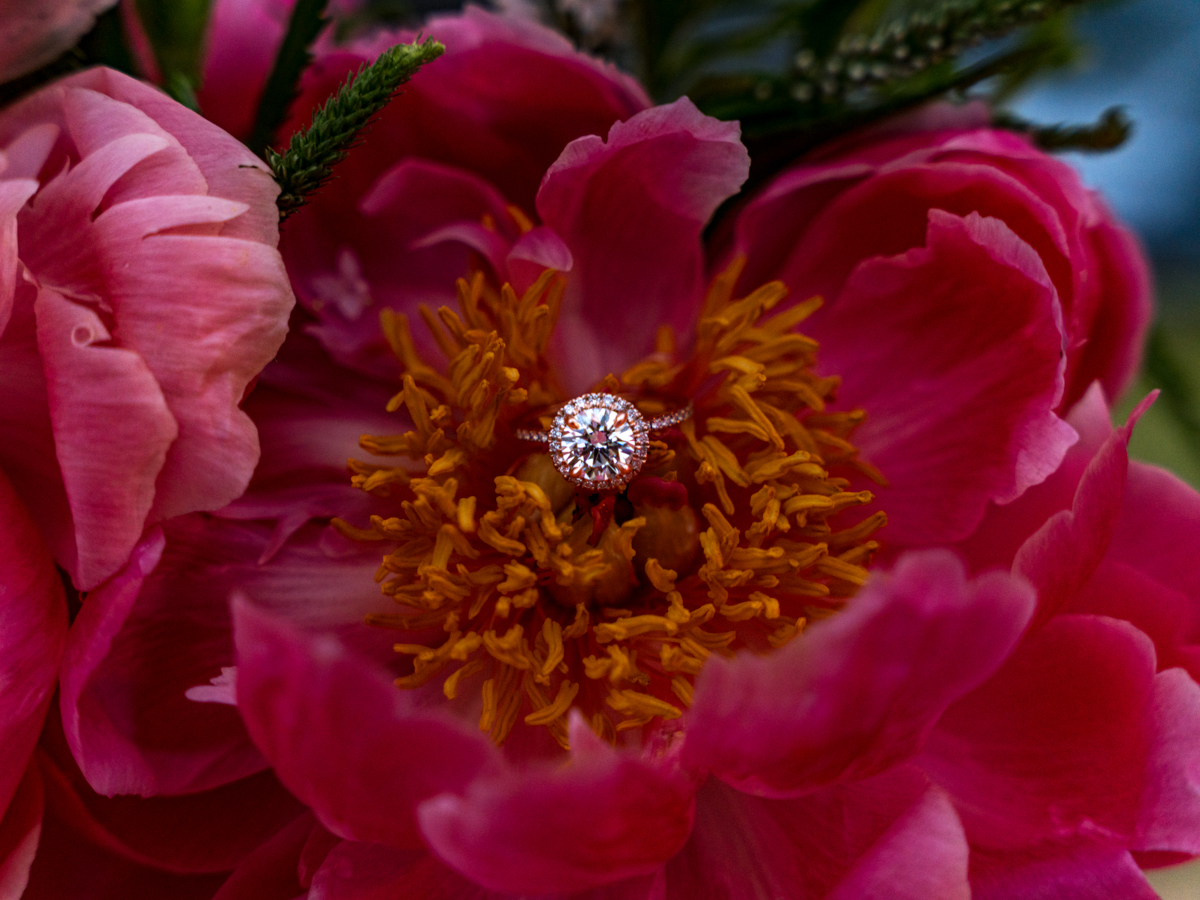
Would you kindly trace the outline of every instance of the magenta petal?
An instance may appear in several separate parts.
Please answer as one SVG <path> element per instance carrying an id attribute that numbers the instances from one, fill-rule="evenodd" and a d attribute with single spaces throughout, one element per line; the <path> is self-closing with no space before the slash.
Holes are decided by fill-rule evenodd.
<path id="1" fill-rule="evenodd" d="M 913 900 L 965 900 L 969 895 L 967 876 L 968 847 L 960 825 L 945 795 L 915 768 L 902 766 L 876 777 L 822 789 L 801 798 L 782 800 L 763 799 L 743 794 L 712 778 L 697 793 L 696 825 L 687 845 L 666 866 L 666 900 L 807 900 L 877 898 Z"/>
<path id="2" fill-rule="evenodd" d="M 1059 616 L 1027 637 L 999 671 L 984 684 L 949 708 L 930 736 L 920 764 L 953 798 L 972 844 L 1015 852 L 1049 840 L 1064 844 L 1094 841 L 1100 836 L 1119 847 L 1129 847 L 1135 829 L 1152 739 L 1150 710 L 1154 695 L 1154 654 L 1148 638 L 1126 623 L 1098 616 Z"/>
<path id="3" fill-rule="evenodd" d="M 542 221 L 566 242 L 575 263 L 560 320 L 560 357 L 568 363 L 565 376 L 571 389 L 582 389 L 609 372 L 619 372 L 651 349 L 657 328 L 668 323 L 681 335 L 689 334 L 704 287 L 702 229 L 719 204 L 736 192 L 748 174 L 749 160 L 736 123 L 725 123 L 702 115 L 687 98 L 648 110 L 611 127 L 606 141 L 596 136 L 581 137 L 569 144 L 546 173 L 536 202 Z"/>
<path id="4" fill-rule="evenodd" d="M 573 257 L 569 248 L 553 230 L 544 226 L 539 226 L 522 235 L 513 245 L 507 256 L 507 268 L 510 281 L 519 296 L 537 279 L 545 269 L 553 269 L 560 272 L 569 272 L 573 267 Z"/>
<path id="5" fill-rule="evenodd" d="M 306 635 L 240 597 L 233 602 L 234 635 L 238 656 L 237 702 L 251 736 L 286 787 L 313 809 L 321 823 L 340 836 L 407 847 L 420 845 L 413 813 L 422 800 L 445 791 L 459 789 L 496 762 L 494 750 L 481 733 L 439 713 L 418 709 L 412 694 L 396 689 L 381 672 L 354 657 L 333 637 Z"/>
<path id="6" fill-rule="evenodd" d="M 1011 859 L 991 863 L 972 860 L 972 900 L 1098 900 L 1159 900 L 1158 895 L 1151 887 L 1129 853 L 1102 846 L 1082 846 L 1051 855 Z"/>
<path id="7" fill-rule="evenodd" d="M 860 263 L 812 335 L 822 342 L 821 369 L 844 378 L 839 403 L 864 408 L 869 416 L 855 438 L 865 457 L 880 468 L 891 486 L 879 492 L 889 516 L 889 539 L 905 545 L 962 539 L 979 523 L 988 502 L 1007 503 L 1054 471 L 1077 436 L 1054 412 L 1063 390 L 1063 332 L 1054 289 L 1037 255 L 1002 222 L 972 214 L 962 218 L 935 210 L 929 213 L 927 245 L 893 258 L 876 258 Z"/>
<path id="8" fill-rule="evenodd" d="M 44 797 L 41 777 L 37 760 L 31 760 L 5 808 L 5 812 L 0 817 L 0 900 L 20 900 L 28 882 L 30 869 L 35 857 L 40 837 L 44 808 Z"/>
<path id="9" fill-rule="evenodd" d="M 944 550 L 906 554 L 891 574 L 875 576 L 842 613 L 816 625 L 782 650 L 762 657 L 744 653 L 730 662 L 714 656 L 698 677 L 683 756 L 685 766 L 712 773 L 740 789 L 765 796 L 794 796 L 843 779 L 872 775 L 916 753 L 930 728 L 949 704 L 981 683 L 1000 665 L 1023 631 L 1034 606 L 1034 592 L 1024 581 L 1004 573 L 991 573 L 967 582 L 961 561 Z"/>
<path id="10" fill-rule="evenodd" d="M 0 470 L 0 818 L 5 812 L 21 781 L 42 727 L 53 695 L 67 632 L 67 613 L 62 586 L 52 560 L 29 515 L 6 476 Z"/>
<path id="11" fill-rule="evenodd" d="M 1089 463 L 1078 484 L 1071 509 L 1055 513 L 1022 545 L 1013 562 L 1013 571 L 1027 578 L 1038 590 L 1038 612 L 1033 626 L 1040 625 L 1061 609 L 1092 575 L 1108 547 L 1120 514 L 1128 466 L 1127 446 L 1133 427 L 1157 394 L 1147 398 L 1132 412 L 1126 425 L 1112 433 Z"/>
<path id="12" fill-rule="evenodd" d="M 444 794 L 423 802 L 418 813 L 422 834 L 436 853 L 453 868 L 491 890 L 530 894 L 579 890 L 654 871 L 683 846 L 692 827 L 693 786 L 677 773 L 595 741 L 563 768 L 540 767 L 474 780 L 462 795 Z"/>
<path id="13" fill-rule="evenodd" d="M 220 705 L 192 703 L 184 693 L 233 661 L 225 608 L 228 588 L 205 595 L 195 564 L 161 563 L 167 540 L 157 528 L 135 550 L 128 567 L 91 593 L 72 630 L 63 668 L 60 703 L 67 740 L 74 757 L 93 788 L 100 793 L 174 794 L 211 788 L 261 770 L 266 764 L 248 740 L 235 710 Z M 204 532 L 193 529 L 186 536 L 196 542 L 195 556 L 204 557 Z"/>
<path id="14" fill-rule="evenodd" d="M 44 367 L 56 450 L 75 528 L 76 560 L 70 571 L 78 588 L 90 589 L 121 567 L 141 533 L 155 497 L 155 483 L 179 430 L 159 386 L 144 360 L 131 350 L 112 345 L 112 337 L 95 311 L 44 288 L 35 302 L 38 342 Z"/>
<path id="15" fill-rule="evenodd" d="M 1171 669 L 1155 676 L 1152 715 L 1153 720 L 1152 747 L 1146 775 L 1146 787 L 1142 800 L 1136 848 L 1140 851 L 1161 851 L 1200 854 L 1200 743 L 1195 739 L 1200 730 L 1200 686 L 1180 669 Z"/>

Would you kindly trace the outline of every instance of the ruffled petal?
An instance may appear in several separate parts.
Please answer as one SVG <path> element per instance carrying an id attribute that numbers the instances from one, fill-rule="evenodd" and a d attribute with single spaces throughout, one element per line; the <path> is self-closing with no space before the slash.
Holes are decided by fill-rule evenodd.
<path id="1" fill-rule="evenodd" d="M 67 611 L 61 583 L 50 556 L 29 515 L 4 473 L 0 470 L 0 817 L 9 806 L 24 776 L 54 692 L 67 632 Z"/>
<path id="2" fill-rule="evenodd" d="M 575 263 L 558 325 L 559 353 L 570 389 L 581 390 L 610 372 L 619 372 L 651 349 L 658 327 L 671 324 L 678 334 L 689 334 L 704 285 L 701 231 L 719 204 L 736 192 L 749 173 L 749 155 L 741 143 L 739 126 L 703 116 L 686 97 L 672 104 L 656 107 L 612 126 L 606 140 L 593 135 L 572 141 L 546 173 L 536 205 L 542 220 L 566 242 Z"/>
<path id="3" fill-rule="evenodd" d="M 919 764 L 953 797 L 972 845 L 1019 853 L 1047 841 L 1070 847 L 1101 840 L 1120 848 L 1129 847 L 1134 836 L 1153 734 L 1149 714 L 1154 694 L 1154 655 L 1149 639 L 1126 623 L 1097 616 L 1059 616 L 1028 636 L 995 676 L 948 709 L 930 736 Z"/>
<path id="4" fill-rule="evenodd" d="M 379 310 L 386 307 L 408 314 L 413 321 L 412 334 L 420 347 L 439 352 L 415 314 L 419 303 L 437 306 L 454 302 L 456 278 L 468 275 L 473 249 L 465 242 L 429 239 L 448 226 L 472 226 L 499 245 L 486 256 L 501 262 L 515 233 L 501 193 L 472 172 L 420 159 L 407 159 L 388 167 L 356 203 L 329 201 L 326 215 L 314 219 L 301 212 L 289 224 L 286 236 L 287 257 L 300 300 L 318 319 L 309 329 L 336 360 L 355 371 L 380 378 L 394 379 L 399 369 L 379 326 Z M 503 233 L 482 228 L 485 217 L 504 229 Z M 324 202 L 325 191 L 313 202 Z"/>
<path id="5" fill-rule="evenodd" d="M 197 515 L 173 520 L 141 544 L 128 568 L 92 593 L 71 632 L 70 649 L 63 668 L 62 713 L 72 751 L 92 786 L 101 793 L 177 794 L 215 787 L 265 768 L 266 763 L 253 745 L 235 708 L 188 699 L 190 689 L 208 685 L 236 662 L 227 602 L 233 590 L 251 590 L 264 604 L 297 622 L 334 628 L 360 622 L 367 612 L 388 608 L 371 576 L 379 560 L 374 552 L 360 548 L 335 557 L 324 551 L 321 526 L 298 527 L 282 548 L 274 539 L 278 529 L 267 523 L 223 521 Z M 269 503 L 264 509 L 249 511 L 269 520 L 280 512 Z M 296 501 L 304 511 L 312 498 L 301 495 Z M 272 550 L 269 565 L 258 562 Z"/>
<path id="6" fill-rule="evenodd" d="M 1200 730 L 1200 686 L 1180 669 L 1170 669 L 1155 676 L 1152 715 L 1151 751 L 1145 778 L 1146 786 L 1142 796 L 1135 850 L 1200 854 L 1200 743 L 1195 739 Z"/>
<path id="7" fill-rule="evenodd" d="M 540 767 L 472 780 L 463 795 L 445 794 L 425 801 L 417 812 L 422 834 L 434 851 L 453 868 L 488 889 L 523 894 L 576 891 L 654 871 L 683 846 L 692 827 L 693 785 L 664 765 L 642 760 L 594 740 L 584 741 L 582 718 L 572 717 L 572 745 L 579 747 L 566 767 Z"/>
<path id="8" fill-rule="evenodd" d="M 35 5 L 18 0 L 7 0 L 0 7 L 0 82 L 8 82 L 51 62 L 62 53 L 70 49 L 94 24 L 97 15 L 115 4 L 116 0 L 43 0 Z"/>
<path id="9" fill-rule="evenodd" d="M 1054 413 L 1063 389 L 1063 332 L 1055 292 L 1038 257 L 1003 222 L 970 214 L 965 219 L 935 210 L 929 213 L 927 245 L 898 257 L 871 259 L 859 264 L 826 315 L 809 330 L 822 344 L 818 363 L 823 372 L 843 377 L 838 405 L 864 408 L 869 416 L 854 438 L 864 457 L 882 470 L 890 485 L 879 493 L 889 516 L 889 540 L 907 545 L 963 539 L 979 522 L 989 501 L 1009 503 L 1055 470 L 1077 435 Z"/>
<path id="10" fill-rule="evenodd" d="M 991 573 L 967 582 L 962 562 L 944 550 L 905 555 L 891 574 L 874 577 L 841 613 L 815 626 L 781 650 L 763 657 L 744 653 L 730 662 L 713 656 L 698 676 L 683 754 L 684 766 L 712 773 L 740 789 L 765 796 L 794 796 L 830 783 L 872 775 L 916 753 L 930 728 L 950 703 L 973 689 L 996 670 L 1018 639 L 1033 610 L 1034 593 L 1026 583 L 1005 573 Z"/>
<path id="11" fill-rule="evenodd" d="M 112 335 L 94 310 L 70 301 L 58 292 L 43 287 L 35 304 L 38 344 L 45 375 L 56 453 L 74 525 L 74 548 L 65 561 L 78 588 L 89 591 L 120 567 L 141 535 L 155 497 L 155 485 L 179 430 L 153 373 L 136 352 L 113 344 Z"/>
<path id="12" fill-rule="evenodd" d="M 1126 425 L 1114 431 L 1091 460 L 1079 481 L 1071 509 L 1055 513 L 1019 549 L 1013 561 L 1013 571 L 1028 579 L 1038 591 L 1038 611 L 1034 623 L 1035 627 L 1043 623 L 1062 608 L 1089 579 L 1107 550 L 1121 510 L 1128 466 L 1127 446 L 1133 427 L 1153 399 L 1153 395 L 1145 400 L 1132 412 Z"/>
<path id="13" fill-rule="evenodd" d="M 696 825 L 686 848 L 666 865 L 665 900 L 756 900 L 766 896 L 779 900 L 812 900 L 877 897 L 929 900 L 967 900 L 967 845 L 960 825 L 945 795 L 912 767 L 900 767 L 878 777 L 821 790 L 800 799 L 771 800 L 746 796 L 712 779 L 698 791 Z"/>
<path id="14" fill-rule="evenodd" d="M 412 695 L 396 689 L 382 671 L 376 671 L 329 636 L 308 636 L 239 597 L 233 604 L 234 629 L 238 658 L 237 702 L 252 738 L 273 766 L 281 781 L 311 808 L 325 827 L 343 837 L 407 847 L 420 845 L 414 814 L 422 800 L 447 790 L 460 789 L 495 763 L 493 749 L 480 733 L 441 713 L 417 708 Z"/>

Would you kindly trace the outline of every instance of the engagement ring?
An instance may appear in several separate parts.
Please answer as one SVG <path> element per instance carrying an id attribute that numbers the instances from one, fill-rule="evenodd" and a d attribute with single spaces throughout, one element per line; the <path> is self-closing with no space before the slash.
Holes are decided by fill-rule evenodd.
<path id="1" fill-rule="evenodd" d="M 573 399 L 559 411 L 549 432 L 517 429 L 517 438 L 548 444 L 555 467 L 564 478 L 579 487 L 595 490 L 622 490 L 639 472 L 646 460 L 651 432 L 674 425 L 691 417 L 693 410 L 691 402 L 679 410 L 647 421 L 631 403 L 619 397 L 604 393 L 592 393 Z"/>

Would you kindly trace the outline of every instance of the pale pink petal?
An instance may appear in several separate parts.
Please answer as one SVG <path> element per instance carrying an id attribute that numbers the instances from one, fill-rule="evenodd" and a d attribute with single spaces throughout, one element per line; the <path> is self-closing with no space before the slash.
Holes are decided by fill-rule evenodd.
<path id="1" fill-rule="evenodd" d="M 519 296 L 548 268 L 561 272 L 569 272 L 573 267 L 573 257 L 569 248 L 551 228 L 536 227 L 519 238 L 509 251 L 506 261 L 509 278 Z"/>
<path id="2" fill-rule="evenodd" d="M 5 811 L 0 817 L 0 900 L 20 900 L 28 883 L 30 868 L 34 860 L 40 838 L 44 807 L 42 781 L 37 760 L 31 760 L 20 779 L 15 792 L 4 806 Z"/>
<path id="3" fill-rule="evenodd" d="M 49 553 L 30 516 L 5 474 L 0 470 L 0 817 L 8 807 L 21 781 L 44 722 L 54 692 L 67 632 L 67 611 L 61 583 Z"/>
<path id="4" fill-rule="evenodd" d="M 574 264 L 558 327 L 558 352 L 569 389 L 581 390 L 610 372 L 619 372 L 650 350 L 658 327 L 671 324 L 679 335 L 689 335 L 704 288 L 702 230 L 719 204 L 736 192 L 749 173 L 749 156 L 741 142 L 739 126 L 702 115 L 686 97 L 672 104 L 656 107 L 612 126 L 606 140 L 594 135 L 573 140 L 546 173 L 537 197 L 538 215 L 569 246 Z"/>
<path id="5" fill-rule="evenodd" d="M 882 471 L 890 486 L 878 492 L 889 517 L 888 540 L 905 545 L 963 539 L 979 522 L 989 501 L 1009 503 L 1054 471 L 1077 436 L 1054 412 L 1062 393 L 1063 352 L 1061 318 L 1054 291 L 1037 256 L 1001 221 L 971 214 L 964 218 L 933 210 L 929 215 L 926 246 L 890 259 L 874 258 L 859 264 L 826 315 L 809 330 L 821 343 L 820 370 L 843 377 L 838 406 L 864 408 L 869 416 L 854 438 L 863 455 Z"/>
<path id="6" fill-rule="evenodd" d="M 155 484 L 179 430 L 156 380 L 143 359 L 134 352 L 115 344 L 97 312 L 45 287 L 39 291 L 35 306 L 38 345 L 44 369 L 56 452 L 75 527 L 75 557 L 70 574 L 79 589 L 92 589 L 123 564 L 140 535 L 155 498 Z"/>
<path id="7" fill-rule="evenodd" d="M 823 789 L 800 799 L 772 800 L 748 796 L 711 779 L 697 793 L 696 825 L 687 846 L 666 865 L 665 900 L 822 900 L 826 898 L 910 898 L 924 900 L 964 900 L 968 897 L 966 840 L 946 797 L 914 768 L 901 767 L 874 778 Z"/>
<path id="8" fill-rule="evenodd" d="M 5 0 L 0 6 L 0 82 L 7 82 L 49 63 L 72 47 L 79 38 L 91 28 L 97 15 L 115 4 L 116 0 L 38 0 L 37 4 L 24 0 Z"/>
<path id="9" fill-rule="evenodd" d="M 946 707 L 992 674 L 1013 647 L 1032 613 L 1035 594 L 1023 580 L 995 572 L 967 582 L 962 563 L 945 550 L 906 554 L 891 574 L 876 575 L 840 614 L 813 627 L 783 649 L 761 657 L 745 653 L 731 661 L 713 657 L 698 676 L 683 755 L 686 767 L 711 772 L 735 787 L 765 796 L 795 796 L 833 782 L 872 775 L 915 754 Z"/>
<path id="10" fill-rule="evenodd" d="M 10 178 L 0 182 L 0 335 L 2 335 L 11 317 L 15 295 L 19 263 L 17 251 L 17 213 L 37 188 L 37 181 L 24 178 Z M 7 163 L 7 153 L 3 159 Z"/>
<path id="11" fill-rule="evenodd" d="M 660 761 L 644 760 L 594 740 L 564 766 L 540 765 L 471 781 L 463 794 L 443 794 L 423 802 L 417 812 L 422 834 L 437 855 L 458 872 L 492 890 L 524 894 L 576 891 L 635 876 L 652 873 L 683 846 L 692 827 L 694 785 Z M 573 732 L 588 728 L 577 719 Z"/>
<path id="12" fill-rule="evenodd" d="M 459 789 L 494 763 L 494 751 L 477 729 L 471 729 L 439 711 L 417 708 L 412 694 L 401 691 L 380 671 L 353 657 L 343 645 L 327 635 L 309 636 L 240 598 L 233 605 L 235 642 L 238 651 L 238 705 L 251 735 L 283 783 L 312 809 L 324 826 L 343 837 L 384 842 L 401 847 L 420 846 L 414 813 L 420 801 L 449 789 Z"/>
<path id="13" fill-rule="evenodd" d="M 972 845 L 1019 851 L 1046 841 L 1075 844 L 1101 840 L 1123 849 L 1132 843 L 1146 775 L 1152 737 L 1149 716 L 1154 693 L 1154 655 L 1148 638 L 1126 623 L 1098 616 L 1059 616 L 1028 636 L 995 676 L 948 709 L 930 736 L 919 764 L 953 797 Z"/>

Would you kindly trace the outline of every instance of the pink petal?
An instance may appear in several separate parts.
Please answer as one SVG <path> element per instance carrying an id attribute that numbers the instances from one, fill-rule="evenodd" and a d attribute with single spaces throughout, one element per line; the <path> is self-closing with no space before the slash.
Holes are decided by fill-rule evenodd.
<path id="1" fill-rule="evenodd" d="M 197 98 L 205 116 L 226 131 L 241 138 L 248 138 L 263 90 L 285 32 L 290 3 L 250 2 L 243 0 L 216 0 L 212 5 L 207 34 L 203 76 Z"/>
<path id="2" fill-rule="evenodd" d="M 44 807 L 42 782 L 37 761 L 31 759 L 0 819 L 0 900 L 20 900 L 28 883 L 30 868 L 37 852 L 41 831 Z"/>
<path id="3" fill-rule="evenodd" d="M 17 213 L 37 188 L 37 182 L 31 179 L 7 179 L 0 182 L 0 335 L 2 335 L 11 317 L 19 265 L 17 250 Z"/>
<path id="4" fill-rule="evenodd" d="M 561 272 L 569 272 L 573 267 L 573 257 L 569 248 L 551 228 L 536 227 L 519 238 L 514 244 L 506 259 L 509 278 L 519 296 L 548 268 Z"/>
<path id="5" fill-rule="evenodd" d="M 1152 737 L 1148 713 L 1154 690 L 1154 658 L 1149 639 L 1126 623 L 1094 616 L 1059 616 L 1028 636 L 993 678 L 949 708 L 930 736 L 920 764 L 953 798 L 972 844 L 1011 851 L 1046 841 L 1075 844 L 1101 840 L 1127 847 L 1135 829 Z"/>
<path id="6" fill-rule="evenodd" d="M 448 52 L 407 84 L 399 103 L 391 103 L 372 130 L 373 139 L 354 151 L 338 186 L 339 202 L 355 201 L 377 175 L 404 157 L 420 157 L 474 172 L 493 184 L 511 201 L 532 214 L 535 195 L 543 175 L 569 141 L 582 135 L 602 134 L 614 123 L 650 106 L 649 98 L 633 78 L 588 55 L 576 51 L 562 35 L 537 24 L 470 7 L 462 14 L 432 17 L 422 33 L 444 43 Z M 347 75 L 397 41 L 412 39 L 413 35 L 383 33 L 321 55 L 307 73 L 286 134 L 307 123 L 311 109 L 332 94 Z"/>
<path id="7" fill-rule="evenodd" d="M 876 575 L 841 613 L 816 625 L 786 648 L 765 656 L 743 654 L 731 661 L 713 657 L 699 675 L 682 757 L 686 767 L 710 772 L 740 789 L 765 796 L 795 796 L 827 784 L 877 773 L 917 752 L 929 730 L 950 703 L 977 686 L 999 666 L 1018 639 L 1032 611 L 1035 595 L 1026 583 L 1007 574 L 991 573 L 967 582 L 962 563 L 945 550 L 906 554 L 890 575 Z"/>
<path id="8" fill-rule="evenodd" d="M 310 329 L 338 362 L 366 375 L 395 379 L 398 365 L 379 328 L 379 310 L 386 306 L 410 315 L 413 335 L 422 349 L 441 355 L 416 315 L 418 302 L 435 306 L 454 302 L 456 279 L 469 274 L 473 248 L 485 250 L 485 258 L 500 266 L 515 233 L 503 198 L 493 186 L 468 171 L 419 159 L 407 159 L 388 167 L 361 197 L 340 197 L 331 190 L 318 195 L 313 203 L 324 211 L 319 217 L 302 212 L 289 221 L 283 246 L 300 299 L 318 320 Z M 481 226 L 486 215 L 504 231 L 487 231 Z M 464 224 L 475 228 L 470 241 L 462 241 Z M 451 225 L 460 231 L 438 234 Z"/>
<path id="9" fill-rule="evenodd" d="M 1092 575 L 1108 547 L 1121 509 L 1128 465 L 1127 445 L 1134 426 L 1157 394 L 1147 398 L 1132 412 L 1126 425 L 1114 431 L 1092 459 L 1079 482 L 1071 509 L 1056 513 L 1022 545 L 1013 562 L 1013 571 L 1025 577 L 1037 588 L 1039 607 L 1034 626 L 1042 624 L 1064 606 Z"/>
<path id="10" fill-rule="evenodd" d="M 1053 411 L 1061 399 L 1063 362 L 1061 319 L 1053 288 L 1036 254 L 1001 222 L 972 214 L 963 219 L 935 210 L 930 212 L 926 246 L 889 259 L 876 258 L 860 263 L 821 322 L 809 330 L 822 342 L 820 369 L 843 378 L 838 405 L 865 408 L 869 418 L 854 436 L 863 456 L 881 469 L 891 485 L 879 495 L 889 516 L 889 540 L 906 545 L 961 539 L 979 523 L 988 502 L 1008 503 L 1055 470 L 1076 435 Z"/>
<path id="11" fill-rule="evenodd" d="M 5 474 L 0 470 L 0 817 L 13 801 L 44 722 L 54 692 L 67 632 L 67 612 L 61 583 L 47 549 L 29 515 Z"/>
<path id="12" fill-rule="evenodd" d="M 749 156 L 740 141 L 740 127 L 704 116 L 686 97 L 674 103 L 650 109 L 611 127 L 606 141 L 594 135 L 571 142 L 545 174 L 537 199 L 538 214 L 569 247 L 574 261 L 570 287 L 559 322 L 559 355 L 567 364 L 565 377 L 573 391 L 583 389 L 609 372 L 619 372 L 651 348 L 658 326 L 671 324 L 679 335 L 689 335 L 704 288 L 702 230 L 718 205 L 737 191 L 749 172 Z"/>
<path id="13" fill-rule="evenodd" d="M 309 637 L 239 597 L 233 605 L 235 639 L 238 655 L 238 703 L 248 730 L 285 785 L 313 809 L 321 823 L 340 836 L 407 847 L 420 845 L 413 813 L 420 802 L 443 791 L 460 788 L 494 763 L 493 750 L 480 733 L 438 712 L 416 708 L 412 695 L 393 687 L 385 676 L 349 654 L 345 647 L 329 636 Z"/>
<path id="14" fill-rule="evenodd" d="M 353 623 L 360 630 L 364 614 L 389 606 L 371 577 L 379 561 L 373 549 L 332 558 L 321 547 L 322 526 L 296 527 L 286 546 L 272 548 L 272 527 L 264 523 L 244 523 L 193 516 L 173 520 L 166 525 L 166 536 L 152 535 L 137 551 L 128 569 L 93 592 L 74 626 L 63 676 L 62 708 L 70 745 L 90 783 L 101 793 L 175 794 L 214 787 L 260 770 L 266 764 L 249 739 L 238 711 L 219 704 L 197 703 L 187 697 L 188 690 L 208 683 L 236 661 L 227 601 L 234 590 L 251 590 L 266 604 L 300 623 L 339 627 Z M 274 549 L 270 565 L 257 562 Z M 272 519 L 275 510 L 263 509 L 261 518 Z M 310 497 L 297 500 L 306 509 Z"/>
<path id="15" fill-rule="evenodd" d="M 968 895 L 966 842 L 953 810 L 943 794 L 915 769 L 902 766 L 876 778 L 823 789 L 800 799 L 770 800 L 744 795 L 712 779 L 698 792 L 696 826 L 686 847 L 666 867 L 666 900 L 759 900 L 818 900 L 822 898 L 909 898 L 927 900 L 964 900 Z"/>
<path id="16" fill-rule="evenodd" d="M 51 289 L 41 289 L 35 305 L 38 345 L 45 373 L 55 447 L 75 527 L 75 561 L 71 568 L 74 582 L 81 589 L 91 589 L 122 565 L 140 536 L 155 497 L 155 483 L 179 431 L 157 382 L 143 359 L 133 351 L 113 345 L 112 335 L 94 310 L 71 301 Z"/>
<path id="17" fill-rule="evenodd" d="M 446 793 L 423 802 L 417 812 L 422 834 L 434 851 L 451 867 L 488 889 L 525 894 L 574 891 L 653 872 L 682 847 L 692 827 L 692 784 L 660 763 L 640 759 L 593 740 L 585 743 L 581 731 L 588 728 L 577 716 L 572 723 L 573 746 L 583 745 L 565 767 L 536 766 L 524 771 L 474 779 L 461 795 Z"/>
<path id="18" fill-rule="evenodd" d="M 0 6 L 0 49 L 0 82 L 7 82 L 46 65 L 73 46 L 77 40 L 91 28 L 97 15 L 115 4 L 116 0 L 42 0 L 34 6 L 22 0 L 5 0 Z"/>

